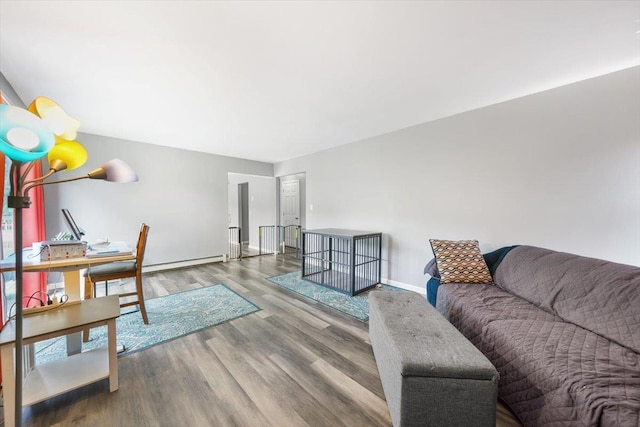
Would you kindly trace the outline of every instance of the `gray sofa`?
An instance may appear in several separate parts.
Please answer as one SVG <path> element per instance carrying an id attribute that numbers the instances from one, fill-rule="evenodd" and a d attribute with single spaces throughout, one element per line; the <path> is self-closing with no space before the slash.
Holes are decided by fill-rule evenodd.
<path id="1" fill-rule="evenodd" d="M 640 427 L 640 268 L 528 246 L 517 246 L 507 253 L 493 274 L 494 284 L 443 284 L 438 287 L 436 308 L 493 363 L 499 372 L 498 395 L 512 410 L 524 425 L 627 426 Z"/>

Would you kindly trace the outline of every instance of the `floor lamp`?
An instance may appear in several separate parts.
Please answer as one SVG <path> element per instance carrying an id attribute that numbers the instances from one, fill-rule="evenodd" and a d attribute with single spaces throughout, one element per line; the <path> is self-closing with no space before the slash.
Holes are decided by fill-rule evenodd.
<path id="1" fill-rule="evenodd" d="M 139 180 L 131 167 L 119 159 L 114 159 L 84 175 L 52 182 L 44 181 L 56 172 L 73 169 L 81 166 L 87 161 L 87 153 L 82 145 L 73 140 L 76 136 L 79 123 L 74 119 L 66 115 L 60 107 L 48 98 L 38 97 L 29 107 L 29 111 L 13 106 L 0 103 L 0 149 L 12 162 L 10 172 L 10 194 L 8 198 L 8 207 L 14 209 L 15 233 L 16 308 L 15 327 L 15 426 L 22 426 L 23 352 L 23 312 L 22 303 L 23 281 L 23 219 L 22 210 L 30 207 L 29 191 L 38 186 L 63 183 L 83 179 L 97 179 L 115 182 L 131 182 Z M 27 181 L 27 176 L 34 164 L 48 153 L 49 171 L 41 176 Z"/>

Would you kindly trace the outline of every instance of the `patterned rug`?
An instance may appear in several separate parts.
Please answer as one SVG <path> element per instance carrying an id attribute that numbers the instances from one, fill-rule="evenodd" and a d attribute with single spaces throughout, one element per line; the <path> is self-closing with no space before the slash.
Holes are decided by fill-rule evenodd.
<path id="1" fill-rule="evenodd" d="M 369 311 L 368 296 L 370 292 L 374 292 L 378 289 L 403 291 L 401 289 L 386 285 L 382 285 L 381 288 L 374 288 L 354 296 L 353 297 L 345 294 L 303 279 L 302 280 L 300 271 L 266 278 L 269 281 L 277 285 L 297 293 L 342 312 L 361 321 L 366 322 L 369 318 Z"/>
<path id="2" fill-rule="evenodd" d="M 145 326 L 139 312 L 124 314 L 116 319 L 117 343 L 125 345 L 125 351 L 118 356 L 124 356 L 167 341 L 258 311 L 261 309 L 222 284 L 206 287 L 152 299 L 145 301 L 150 324 Z M 36 364 L 40 364 L 66 357 L 66 337 L 58 337 L 35 344 Z M 107 332 L 106 325 L 91 329 L 90 340 L 82 345 L 83 352 L 89 350 L 107 345 Z"/>

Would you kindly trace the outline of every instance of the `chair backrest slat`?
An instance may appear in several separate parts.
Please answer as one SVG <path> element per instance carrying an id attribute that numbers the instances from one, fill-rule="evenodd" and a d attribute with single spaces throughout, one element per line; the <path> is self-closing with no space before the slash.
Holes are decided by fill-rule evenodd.
<path id="1" fill-rule="evenodd" d="M 146 247 L 147 238 L 150 227 L 146 223 L 142 223 L 136 250 L 136 260 L 137 268 L 141 268 L 143 260 Z"/>

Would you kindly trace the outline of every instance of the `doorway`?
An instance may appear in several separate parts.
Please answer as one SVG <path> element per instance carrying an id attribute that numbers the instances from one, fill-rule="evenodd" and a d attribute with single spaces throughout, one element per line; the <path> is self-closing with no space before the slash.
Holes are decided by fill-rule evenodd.
<path id="1" fill-rule="evenodd" d="M 300 184 L 299 180 L 285 181 L 282 184 L 281 210 L 282 216 L 281 225 L 285 226 L 292 225 L 300 225 Z"/>
<path id="2" fill-rule="evenodd" d="M 301 231 L 305 226 L 305 214 L 304 210 L 305 202 L 305 184 L 306 178 L 304 172 L 292 175 L 284 176 L 279 178 L 279 199 L 278 203 L 279 213 L 279 224 L 281 228 L 283 243 L 283 248 L 285 252 L 289 252 L 294 251 L 298 253 L 301 247 Z"/>
<path id="3" fill-rule="evenodd" d="M 238 183 L 238 222 L 240 229 L 240 238 L 242 244 L 249 244 L 249 229 L 249 182 L 243 183 Z"/>
<path id="4" fill-rule="evenodd" d="M 275 177 L 263 176 L 228 172 L 228 216 L 229 238 L 229 255 L 231 259 L 242 258 L 260 254 L 260 226 L 272 225 L 276 223 L 277 204 L 274 195 L 277 194 Z"/>

